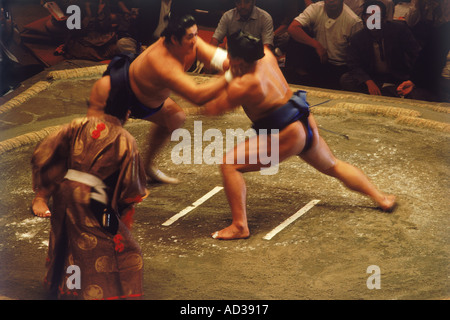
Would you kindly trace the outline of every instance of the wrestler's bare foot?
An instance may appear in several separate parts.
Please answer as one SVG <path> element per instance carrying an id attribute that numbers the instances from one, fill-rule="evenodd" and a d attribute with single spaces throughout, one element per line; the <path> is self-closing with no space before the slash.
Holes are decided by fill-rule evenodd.
<path id="1" fill-rule="evenodd" d="M 396 201 L 396 197 L 393 195 L 386 195 L 378 204 L 381 209 L 386 212 L 391 212 L 395 209 L 397 204 Z"/>
<path id="2" fill-rule="evenodd" d="M 32 204 L 32 210 L 35 215 L 41 217 L 50 217 L 51 215 L 51 213 L 49 209 L 47 204 L 47 200 L 41 197 L 37 197 L 33 199 Z"/>
<path id="3" fill-rule="evenodd" d="M 245 239 L 249 237 L 250 233 L 248 227 L 242 227 L 240 228 L 232 224 L 228 227 L 216 232 L 211 235 L 214 239 L 224 240 Z"/>
<path id="4" fill-rule="evenodd" d="M 158 169 L 154 167 L 149 167 L 146 171 L 147 177 L 156 182 L 171 184 L 178 184 L 180 180 L 168 176 Z"/>

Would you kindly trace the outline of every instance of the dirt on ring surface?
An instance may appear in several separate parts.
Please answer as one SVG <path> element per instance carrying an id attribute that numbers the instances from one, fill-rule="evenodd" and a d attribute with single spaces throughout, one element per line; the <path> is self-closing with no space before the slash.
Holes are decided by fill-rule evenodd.
<path id="1" fill-rule="evenodd" d="M 168 227 L 161 226 L 163 222 L 190 205 L 222 182 L 218 166 L 205 164 L 174 164 L 171 158 L 172 149 L 178 142 L 172 141 L 159 157 L 160 169 L 182 181 L 179 185 L 149 184 L 150 196 L 137 206 L 133 233 L 143 250 L 145 299 L 155 300 L 188 299 L 279 299 L 283 300 L 324 299 L 444 299 L 450 298 L 449 271 L 449 133 L 396 122 L 394 118 L 361 113 L 348 112 L 334 115 L 315 114 L 321 134 L 337 157 L 362 169 L 381 190 L 397 195 L 399 205 L 394 213 L 382 213 L 369 199 L 345 189 L 338 181 L 319 173 L 295 156 L 280 164 L 277 175 L 265 176 L 258 172 L 246 174 L 250 239 L 234 241 L 219 241 L 211 238 L 210 234 L 230 224 L 231 216 L 223 190 Z M 0 231 L 0 296 L 16 299 L 44 299 L 42 283 L 49 231 L 49 220 L 33 217 L 29 208 L 32 199 L 30 158 L 35 142 L 1 154 Z M 86 107 L 75 91 L 86 90 L 79 96 L 85 96 L 94 80 L 85 80 L 81 85 L 69 85 L 62 81 L 24 104 L 22 109 L 1 116 L 4 133 L 15 136 L 14 113 L 21 112 L 45 122 L 31 121 L 24 125 L 28 131 L 68 122 L 69 115 L 83 115 Z M 225 137 L 226 129 L 249 128 L 250 123 L 243 113 L 237 112 L 214 118 L 197 115 L 189 115 L 184 127 L 194 134 L 194 121 L 201 121 L 203 133 L 209 128 L 219 129 Z M 270 240 L 263 240 L 264 236 L 314 198 L 321 201 Z M 134 120 L 125 126 L 136 138 L 143 154 L 147 148 L 146 141 L 150 123 Z M 371 289 L 367 287 L 368 267 L 374 265 L 380 268 L 381 289 Z M 449 123 L 448 115 L 415 106 L 411 109 L 418 110 L 431 119 Z M 77 106 L 67 105 L 67 93 L 74 89 L 73 98 Z M 45 108 L 57 110 L 60 105 L 67 109 L 51 117 Z M 311 96 L 309 100 L 311 105 L 325 101 L 323 97 Z M 188 109 L 194 107 L 181 99 L 177 99 L 181 106 Z M 394 99 L 379 104 L 398 106 Z M 42 107 L 45 99 L 52 102 L 52 106 Z M 399 100 L 402 108 L 409 109 L 408 103 Z M 211 143 L 203 140 L 203 149 Z M 332 107 L 333 101 L 322 105 Z M 64 90 L 64 97 L 57 95 Z"/>

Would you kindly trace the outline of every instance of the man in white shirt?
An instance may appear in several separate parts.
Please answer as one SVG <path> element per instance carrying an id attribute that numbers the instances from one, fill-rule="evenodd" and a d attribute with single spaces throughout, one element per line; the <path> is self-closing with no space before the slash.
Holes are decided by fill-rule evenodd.
<path id="1" fill-rule="evenodd" d="M 273 28 L 273 20 L 270 14 L 263 10 L 255 6 L 256 0 L 235 0 L 235 5 L 236 7 L 224 13 L 212 37 L 211 44 L 217 46 L 223 42 L 224 38 L 240 30 L 249 34 L 262 40 L 263 44 L 269 48 L 273 46 L 274 31 Z"/>
<path id="2" fill-rule="evenodd" d="M 341 0 L 324 0 L 310 5 L 297 17 L 294 20 L 289 27 L 288 31 L 291 37 L 294 41 L 294 54 L 288 55 L 286 59 L 287 67 L 302 67 L 306 71 L 308 75 L 306 84 L 334 89 L 339 89 L 339 78 L 346 70 L 346 52 L 349 42 L 350 37 L 363 27 L 361 19 Z"/>
<path id="3" fill-rule="evenodd" d="M 353 10 L 358 17 L 362 17 L 361 16 L 363 12 L 363 8 L 365 1 L 366 0 L 344 0 L 344 4 L 345 4 Z M 393 19 L 395 9 L 395 5 L 393 1 L 394 0 L 381 0 L 385 6 L 386 8 L 386 17 L 387 21 L 392 21 Z"/>

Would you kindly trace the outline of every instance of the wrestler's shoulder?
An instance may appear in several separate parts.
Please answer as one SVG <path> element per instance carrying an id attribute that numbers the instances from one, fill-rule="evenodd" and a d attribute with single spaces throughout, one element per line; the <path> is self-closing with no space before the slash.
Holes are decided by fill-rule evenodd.
<path id="1" fill-rule="evenodd" d="M 139 65 L 150 64 L 155 67 L 163 68 L 175 64 L 180 64 L 176 58 L 162 45 L 157 45 L 157 46 L 149 48 L 142 53 L 141 56 L 136 59 L 136 64 Z"/>
<path id="2" fill-rule="evenodd" d="M 245 100 L 249 99 L 253 99 L 253 97 L 261 95 L 261 86 L 259 80 L 253 75 L 247 74 L 238 78 L 230 84 L 229 89 L 229 95 L 235 99 L 240 100 L 245 99 Z"/>
<path id="3" fill-rule="evenodd" d="M 260 86 L 261 81 L 258 76 L 258 75 L 251 73 L 247 74 L 246 74 L 239 78 L 238 77 L 238 81 L 235 83 L 237 84 L 241 87 L 245 87 L 247 91 L 248 90 L 250 89 L 255 90 L 262 86 Z"/>

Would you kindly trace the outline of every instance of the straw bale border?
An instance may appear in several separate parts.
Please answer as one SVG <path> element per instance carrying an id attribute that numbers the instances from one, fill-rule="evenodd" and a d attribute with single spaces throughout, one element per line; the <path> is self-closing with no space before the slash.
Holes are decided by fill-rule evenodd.
<path id="1" fill-rule="evenodd" d="M 390 107 L 377 105 L 365 104 L 360 104 L 344 102 L 334 104 L 333 108 L 340 108 L 348 110 L 352 112 L 359 113 L 365 113 L 373 115 L 380 115 L 395 118 L 401 116 L 419 117 L 422 115 L 420 112 L 408 109 L 396 107 Z"/>
<path id="2" fill-rule="evenodd" d="M 52 71 L 47 74 L 47 79 L 52 80 L 61 80 L 81 78 L 90 77 L 98 77 L 102 75 L 106 71 L 107 65 L 99 65 L 97 66 L 85 67 L 79 68 L 60 70 Z"/>
<path id="3" fill-rule="evenodd" d="M 30 99 L 34 96 L 50 87 L 52 83 L 47 81 L 39 81 L 31 87 L 20 94 L 14 98 L 8 101 L 1 106 L 0 107 L 0 114 L 2 114 L 20 105 Z"/>
<path id="4" fill-rule="evenodd" d="M 432 129 L 443 132 L 448 133 L 450 133 L 450 124 L 432 120 L 426 119 L 407 116 L 399 116 L 395 121 L 400 124 L 410 125 L 421 128 Z"/>
<path id="5" fill-rule="evenodd" d="M 312 114 L 327 115 L 342 115 L 348 112 L 363 113 L 379 116 L 384 116 L 396 118 L 396 122 L 401 124 L 412 125 L 423 128 L 433 129 L 444 132 L 450 132 L 450 124 L 425 119 L 421 119 L 421 113 L 417 111 L 396 107 L 389 107 L 377 105 L 345 102 L 340 102 L 331 107 L 315 107 L 311 109 Z M 16 97 L 7 102 L 0 107 L 0 115 L 20 105 L 39 93 L 49 88 L 56 80 L 63 80 L 102 76 L 108 65 L 99 65 L 97 66 L 60 70 L 49 72 L 47 76 L 48 81 L 40 81 Z M 26 134 L 4 141 L 0 141 L 0 154 L 25 145 L 36 143 L 43 139 L 49 134 L 57 130 L 62 126 L 55 126 Z M 310 96 L 333 99 L 333 100 L 346 99 L 361 101 L 381 102 L 390 103 L 386 99 L 368 95 L 348 93 L 339 93 L 316 90 L 308 88 L 304 88 Z M 417 103 L 410 101 L 399 101 L 398 103 L 427 108 L 434 111 L 444 113 L 450 113 L 450 108 L 445 104 L 437 104 Z M 201 107 L 189 107 L 184 109 L 187 115 L 201 115 L 203 112 Z M 232 110 L 233 113 L 244 113 L 242 107 Z"/>
<path id="6" fill-rule="evenodd" d="M 0 155 L 4 153 L 23 146 L 34 144 L 42 140 L 50 134 L 60 129 L 61 125 L 55 126 L 45 128 L 41 130 L 32 132 L 22 135 L 0 142 Z"/>

